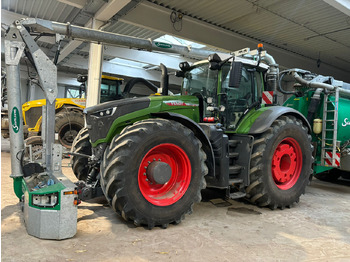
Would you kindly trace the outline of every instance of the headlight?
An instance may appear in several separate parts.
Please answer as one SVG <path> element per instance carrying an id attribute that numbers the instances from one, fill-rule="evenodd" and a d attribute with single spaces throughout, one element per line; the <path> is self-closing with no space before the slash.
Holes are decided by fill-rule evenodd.
<path id="1" fill-rule="evenodd" d="M 110 116 L 114 114 L 117 108 L 118 107 L 112 107 L 114 108 L 110 108 L 99 111 L 92 114 L 94 116 L 99 117 Z"/>
<path id="2" fill-rule="evenodd" d="M 37 195 L 33 194 L 32 197 L 32 205 L 36 206 L 41 207 L 51 208 L 56 206 L 58 202 L 58 192 L 50 194 Z"/>

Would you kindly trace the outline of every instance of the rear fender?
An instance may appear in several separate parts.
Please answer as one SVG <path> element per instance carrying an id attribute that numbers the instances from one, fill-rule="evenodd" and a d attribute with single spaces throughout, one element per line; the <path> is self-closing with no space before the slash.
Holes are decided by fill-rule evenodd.
<path id="1" fill-rule="evenodd" d="M 260 134 L 268 130 L 271 126 L 274 121 L 281 116 L 286 115 L 290 115 L 294 116 L 302 121 L 305 126 L 307 126 L 309 133 L 311 133 L 311 128 L 310 124 L 304 116 L 298 111 L 292 108 L 280 106 L 270 106 L 272 107 L 263 108 L 265 109 L 261 112 L 257 111 L 255 112 L 259 115 L 251 125 L 247 133 L 251 135 Z M 243 119 L 242 124 L 244 121 Z"/>

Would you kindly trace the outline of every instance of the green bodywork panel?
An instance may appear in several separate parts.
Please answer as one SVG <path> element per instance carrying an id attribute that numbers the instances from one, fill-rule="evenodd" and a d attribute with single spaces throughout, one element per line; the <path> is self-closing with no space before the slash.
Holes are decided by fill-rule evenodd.
<path id="1" fill-rule="evenodd" d="M 198 98 L 194 96 L 159 96 L 150 96 L 150 104 L 148 108 L 136 111 L 119 117 L 115 119 L 106 137 L 97 140 L 97 141 L 91 145 L 95 147 L 101 143 L 110 143 L 115 135 L 119 134 L 125 127 L 139 121 L 151 118 L 153 113 L 168 112 L 180 114 L 189 118 L 198 123 L 199 121 L 199 105 Z"/>
<path id="2" fill-rule="evenodd" d="M 237 128 L 234 132 L 234 133 L 241 134 L 248 134 L 250 130 L 251 127 L 259 116 L 265 111 L 269 109 L 268 107 L 262 107 L 258 109 L 252 109 L 246 114 L 241 122 L 239 122 L 239 124 Z"/>
<path id="3" fill-rule="evenodd" d="M 14 177 L 13 180 L 13 185 L 14 191 L 17 197 L 21 200 L 24 190 L 23 192 L 22 187 L 22 183 L 23 177 Z"/>
<path id="4" fill-rule="evenodd" d="M 340 142 L 340 146 L 346 141 L 350 139 L 350 122 L 348 125 L 347 123 L 350 119 L 350 100 L 342 97 L 339 98 L 338 122 L 337 129 L 338 129 L 337 136 L 337 141 Z M 302 97 L 291 96 L 283 105 L 289 107 L 296 109 L 306 117 L 308 113 L 308 108 L 310 104 L 312 95 L 314 94 L 314 91 L 306 91 Z M 322 133 L 317 135 L 312 132 L 312 141 L 316 146 L 317 144 L 314 171 L 316 173 L 320 173 L 331 169 L 334 167 L 324 166 L 321 165 L 321 153 Z M 320 103 L 316 111 L 314 119 L 318 118 L 323 120 L 323 94 L 321 94 L 321 98 Z M 329 96 L 329 100 L 334 102 L 328 104 L 328 110 L 335 110 L 335 96 Z M 333 129 L 333 126 L 332 122 L 327 122 L 326 129 Z M 330 139 L 332 138 L 332 133 L 328 133 L 326 137 Z M 331 112 L 327 119 L 331 119 Z M 311 121 L 311 127 L 313 124 Z"/>
<path id="5" fill-rule="evenodd" d="M 294 95 L 289 98 L 283 105 L 287 107 L 289 107 L 295 109 L 301 113 L 306 117 L 308 113 L 308 109 L 310 102 L 310 100 L 314 92 L 312 91 L 308 91 L 310 92 L 305 93 L 305 95 L 301 97 L 297 97 Z"/>

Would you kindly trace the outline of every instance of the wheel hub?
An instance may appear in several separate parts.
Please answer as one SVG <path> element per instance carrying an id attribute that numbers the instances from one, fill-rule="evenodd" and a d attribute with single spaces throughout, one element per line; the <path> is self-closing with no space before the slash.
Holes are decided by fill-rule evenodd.
<path id="1" fill-rule="evenodd" d="M 295 139 L 291 138 L 286 138 L 277 146 L 272 159 L 272 173 L 273 179 L 275 183 L 280 189 L 285 190 L 289 189 L 294 186 L 300 175 L 302 163 L 302 153 L 299 145 Z"/>
<path id="2" fill-rule="evenodd" d="M 154 161 L 148 166 L 146 174 L 147 174 L 147 178 L 151 181 L 150 182 L 157 184 L 162 184 L 162 185 L 166 183 L 170 180 L 172 174 L 172 170 L 171 167 L 167 163 L 158 161 Z"/>
<path id="3" fill-rule="evenodd" d="M 272 164 L 275 169 L 273 169 L 277 172 L 274 172 L 275 179 L 281 183 L 283 183 L 289 180 L 293 174 L 295 170 L 296 166 L 296 155 L 293 149 L 293 148 L 286 144 L 281 145 L 281 143 L 276 149 Z"/>
<path id="4" fill-rule="evenodd" d="M 139 167 L 138 176 L 139 189 L 147 201 L 157 206 L 167 206 L 173 204 L 182 198 L 190 184 L 191 180 L 191 163 L 185 151 L 177 145 L 169 143 L 163 143 L 165 144 L 160 144 L 150 149 L 142 159 Z"/>

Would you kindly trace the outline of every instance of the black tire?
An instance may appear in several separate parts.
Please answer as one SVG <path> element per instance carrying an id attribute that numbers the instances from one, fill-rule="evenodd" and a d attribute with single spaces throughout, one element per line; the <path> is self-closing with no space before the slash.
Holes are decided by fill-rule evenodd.
<path id="1" fill-rule="evenodd" d="M 73 110 L 67 110 L 63 109 L 63 110 L 57 113 L 55 117 L 55 132 L 58 133 L 58 140 L 62 145 L 63 146 L 68 149 L 71 149 L 74 139 L 82 128 L 84 127 L 84 118 L 82 112 Z"/>
<path id="2" fill-rule="evenodd" d="M 322 181 L 329 182 L 335 182 L 339 179 L 341 175 L 341 171 L 337 169 L 331 169 L 331 170 L 316 174 L 313 176 Z"/>
<path id="3" fill-rule="evenodd" d="M 186 213 L 191 213 L 193 204 L 201 201 L 201 190 L 207 186 L 204 177 L 208 172 L 205 162 L 206 156 L 201 147 L 201 142 L 197 139 L 192 131 L 177 122 L 163 119 L 151 119 L 138 122 L 131 126 L 126 127 L 121 133 L 115 137 L 104 153 L 104 159 L 101 165 L 101 185 L 107 199 L 114 210 L 126 220 L 132 220 L 136 226 L 145 225 L 150 229 L 158 225 L 165 228 L 171 223 L 180 223 Z M 152 177 L 151 165 L 157 165 L 165 162 L 170 163 L 175 163 L 172 168 L 183 171 L 175 173 L 170 172 L 167 182 L 157 183 Z M 163 188 L 166 193 L 160 197 L 147 192 L 163 193 L 158 187 Z M 159 159 L 153 158 L 158 151 Z M 184 160 L 176 161 L 180 155 Z M 181 190 L 176 186 L 181 185 Z"/>
<path id="4" fill-rule="evenodd" d="M 308 130 L 301 121 L 293 116 L 281 116 L 273 122 L 272 126 L 264 133 L 256 137 L 253 146 L 250 175 L 250 184 L 246 189 L 248 200 L 257 205 L 263 207 L 268 207 L 272 209 L 290 207 L 294 202 L 298 202 L 301 195 L 305 193 L 305 189 L 309 181 L 310 174 L 312 173 L 312 165 L 313 161 L 312 152 L 311 137 L 308 133 Z"/>
<path id="5" fill-rule="evenodd" d="M 74 140 L 71 148 L 71 152 L 76 153 L 84 154 L 88 155 L 92 155 L 92 148 L 91 144 L 89 140 L 89 134 L 87 128 L 82 128 Z M 78 180 L 86 181 L 89 172 L 88 159 L 86 158 L 75 156 L 71 156 L 70 162 L 74 173 Z"/>
<path id="6" fill-rule="evenodd" d="M 342 171 L 341 173 L 341 177 L 344 179 L 346 179 L 350 180 L 350 172 L 348 171 Z"/>
<path id="7" fill-rule="evenodd" d="M 26 139 L 25 138 L 25 143 L 26 145 L 30 145 L 32 146 L 32 150 L 33 160 L 37 160 L 42 159 L 43 142 L 41 138 L 41 136 L 33 136 Z"/>

